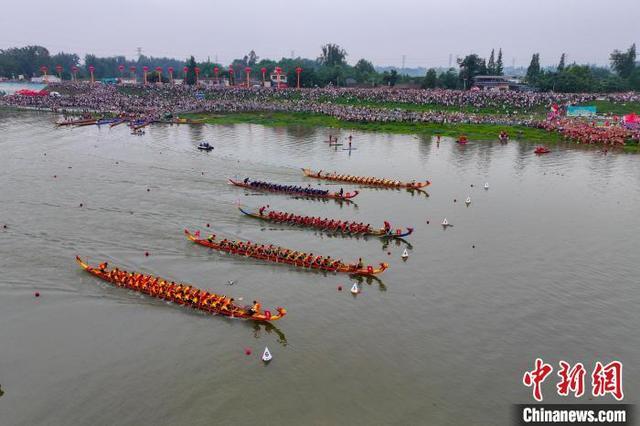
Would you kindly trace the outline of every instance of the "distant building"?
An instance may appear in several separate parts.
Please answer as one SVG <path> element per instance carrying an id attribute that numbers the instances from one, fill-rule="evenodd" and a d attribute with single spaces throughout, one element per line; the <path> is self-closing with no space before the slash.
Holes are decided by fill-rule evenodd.
<path id="1" fill-rule="evenodd" d="M 37 77 L 32 77 L 31 80 L 32 83 L 44 84 L 53 83 L 60 83 L 61 81 L 62 80 L 58 77 L 53 75 L 49 75 L 45 76 Z"/>
<path id="2" fill-rule="evenodd" d="M 505 76 L 477 76 L 473 78 L 473 87 L 476 87 L 481 90 L 508 91 L 527 91 L 531 90 L 528 86 L 524 85 L 518 78 Z"/>

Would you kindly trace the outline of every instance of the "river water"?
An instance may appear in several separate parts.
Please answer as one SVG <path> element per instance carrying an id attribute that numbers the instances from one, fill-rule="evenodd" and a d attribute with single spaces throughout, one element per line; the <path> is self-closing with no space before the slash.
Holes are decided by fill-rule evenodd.
<path id="1" fill-rule="evenodd" d="M 584 363 L 590 373 L 594 362 L 623 361 L 625 402 L 635 403 L 640 388 L 639 261 L 640 169 L 637 156 L 558 146 L 547 156 L 535 156 L 532 143 L 472 142 L 464 147 L 414 136 L 353 132 L 355 151 L 331 150 L 324 141 L 330 132 L 343 138 L 351 133 L 319 128 L 269 128 L 256 125 L 210 126 L 152 126 L 144 136 L 132 136 L 126 127 L 55 128 L 52 114 L 0 111 L 0 226 L 0 295 L 0 422 L 4 425 L 338 424 L 342 425 L 511 424 L 512 403 L 532 403 L 531 389 L 522 385 L 522 373 L 533 368 L 536 356 L 557 367 L 558 360 Z M 258 297 L 266 308 L 287 307 L 289 314 L 271 327 L 199 314 L 102 283 L 80 270 L 73 260 L 77 253 L 96 263 L 106 260 L 114 266 L 151 273 L 251 301 Z M 352 280 L 345 276 L 321 274 L 215 253 L 184 240 L 184 227 L 215 233 L 355 260 L 360 256 L 372 263 L 387 261 L 391 267 L 376 281 L 364 282 L 357 298 L 348 293 Z M 427 194 L 364 188 L 352 205 L 249 193 L 226 184 L 226 177 L 250 177 L 278 182 L 327 184 L 302 177 L 299 166 L 363 174 L 432 180 Z M 414 226 L 415 232 L 406 241 L 386 245 L 378 239 L 333 237 L 307 230 L 267 225 L 238 214 L 236 202 L 315 215 L 355 219 L 378 226 L 387 218 L 395 226 Z M 555 376 L 544 382 L 544 402 L 564 402 L 555 393 Z M 267 345 L 275 358 L 267 367 L 257 357 Z M 214 143 L 215 151 L 206 154 L 194 148 L 202 139 Z M 438 224 L 446 217 L 453 226 L 445 230 Z M 405 263 L 400 256 L 406 247 L 411 255 Z"/>

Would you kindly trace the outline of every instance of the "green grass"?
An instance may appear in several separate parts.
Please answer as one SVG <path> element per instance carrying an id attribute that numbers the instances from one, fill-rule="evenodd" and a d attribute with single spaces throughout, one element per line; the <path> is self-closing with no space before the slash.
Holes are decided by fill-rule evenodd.
<path id="1" fill-rule="evenodd" d="M 544 115 L 547 111 L 546 107 L 542 106 L 538 106 L 531 110 L 523 110 L 512 107 L 484 107 L 462 106 L 449 106 L 437 104 L 420 104 L 397 102 L 389 102 L 367 101 L 351 98 L 341 98 L 333 99 L 332 102 L 336 104 L 357 106 L 375 108 L 398 109 L 410 111 L 424 112 L 425 111 L 436 111 L 459 112 L 481 114 L 513 114 L 521 116 L 524 115 Z M 323 101 L 328 103 L 328 99 Z"/>
<path id="2" fill-rule="evenodd" d="M 457 137 L 464 134 L 471 139 L 482 140 L 497 140 L 500 131 L 505 130 L 515 139 L 534 141 L 555 142 L 561 140 L 558 134 L 522 126 L 507 126 L 488 124 L 445 124 L 423 123 L 402 123 L 398 122 L 386 123 L 362 122 L 352 122 L 342 121 L 335 118 L 318 114 L 302 113 L 285 113 L 281 112 L 269 113 L 253 113 L 215 114 L 187 114 L 182 116 L 195 119 L 204 119 L 206 123 L 223 125 L 243 123 L 250 123 L 276 127 L 295 126 L 322 127 L 352 129 L 377 132 L 426 135 L 438 135 L 453 137 Z"/>
<path id="3" fill-rule="evenodd" d="M 579 104 L 582 106 L 596 106 L 598 114 L 604 113 L 617 114 L 621 115 L 624 114 L 628 114 L 632 112 L 640 113 L 640 102 L 630 102 L 622 104 L 614 103 L 607 100 L 596 100 L 596 101 Z"/>

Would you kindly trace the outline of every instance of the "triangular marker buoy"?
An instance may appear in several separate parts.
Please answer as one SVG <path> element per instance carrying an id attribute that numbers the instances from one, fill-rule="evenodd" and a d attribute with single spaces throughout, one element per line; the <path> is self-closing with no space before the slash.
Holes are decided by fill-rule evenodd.
<path id="1" fill-rule="evenodd" d="M 443 223 L 442 221 L 442 225 L 446 227 L 447 226 L 449 225 L 447 218 L 444 218 Z"/>
<path id="2" fill-rule="evenodd" d="M 471 203 L 471 199 L 470 196 L 468 196 L 465 201 L 466 204 L 470 204 Z"/>
<path id="3" fill-rule="evenodd" d="M 351 288 L 351 293 L 354 294 L 358 294 L 360 291 L 357 283 L 354 283 L 352 287 Z"/>
<path id="4" fill-rule="evenodd" d="M 406 260 L 409 256 L 407 249 L 405 248 L 402 254 L 402 258 Z"/>
<path id="5" fill-rule="evenodd" d="M 263 362 L 267 362 L 271 361 L 272 357 L 272 356 L 267 346 L 265 349 L 263 353 L 261 358 Z"/>
<path id="6" fill-rule="evenodd" d="M 489 189 L 489 183 L 487 183 L 489 182 L 485 183 L 484 188 L 485 190 Z"/>

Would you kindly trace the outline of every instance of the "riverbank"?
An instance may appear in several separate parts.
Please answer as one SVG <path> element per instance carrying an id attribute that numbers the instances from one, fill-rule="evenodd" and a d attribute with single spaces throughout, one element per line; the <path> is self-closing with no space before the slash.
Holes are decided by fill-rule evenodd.
<path id="1" fill-rule="evenodd" d="M 200 119 L 209 124 L 231 124 L 246 123 L 257 124 L 274 127 L 289 126 L 325 127 L 400 134 L 440 135 L 456 138 L 463 134 L 473 140 L 497 140 L 500 131 L 504 130 L 508 132 L 512 138 L 544 143 L 557 142 L 561 140 L 560 135 L 543 130 L 521 126 L 509 126 L 493 124 L 461 124 L 457 123 L 441 124 L 437 123 L 377 122 L 356 122 L 340 120 L 334 117 L 317 114 L 306 113 L 258 112 L 248 113 L 244 112 L 224 114 L 198 113 L 184 114 L 180 117 L 195 119 Z"/>

